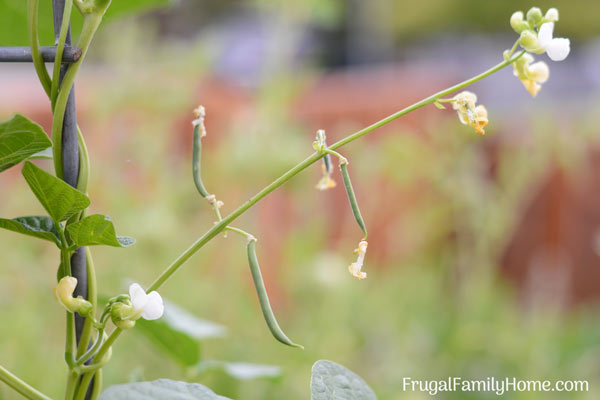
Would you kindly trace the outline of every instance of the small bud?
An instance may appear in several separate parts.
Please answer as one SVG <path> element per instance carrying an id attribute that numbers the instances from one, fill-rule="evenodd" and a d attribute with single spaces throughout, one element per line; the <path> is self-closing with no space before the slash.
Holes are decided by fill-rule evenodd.
<path id="1" fill-rule="evenodd" d="M 477 133 L 483 135 L 485 134 L 484 128 L 488 123 L 488 115 L 487 110 L 484 105 L 480 105 L 474 108 L 473 115 L 473 123 L 471 124 Z"/>
<path id="2" fill-rule="evenodd" d="M 205 110 L 204 106 L 200 105 L 195 110 L 194 108 L 193 113 L 196 118 L 191 122 L 194 127 L 198 126 L 200 130 L 200 137 L 204 137 L 207 135 L 207 131 L 204 122 L 206 113 Z"/>
<path id="3" fill-rule="evenodd" d="M 557 22 L 559 19 L 559 14 L 557 9 L 555 8 L 550 8 L 546 13 L 543 19 L 543 23 L 548 22 Z"/>
<path id="4" fill-rule="evenodd" d="M 545 51 L 540 45 L 538 39 L 538 35 L 534 32 L 530 30 L 524 30 L 521 34 L 519 42 L 523 48 L 530 52 L 540 54 Z"/>
<path id="5" fill-rule="evenodd" d="M 54 293 L 55 297 L 64 308 L 73 313 L 78 313 L 84 317 L 91 315 L 93 308 L 91 303 L 80 296 L 73 298 L 73 293 L 77 285 L 77 279 L 71 276 L 67 276 L 62 278 L 54 289 Z"/>
<path id="6" fill-rule="evenodd" d="M 514 31 L 519 34 L 523 31 L 531 28 L 528 23 L 524 20 L 524 16 L 522 11 L 518 11 L 514 13 L 513 13 L 510 19 L 510 24 Z"/>
<path id="7" fill-rule="evenodd" d="M 527 13 L 527 21 L 531 27 L 537 26 L 541 23 L 543 16 L 543 15 L 540 8 L 536 7 L 532 7 Z"/>
<path id="8" fill-rule="evenodd" d="M 135 312 L 131 304 L 128 299 L 126 302 L 118 302 L 113 304 L 111 308 L 110 314 L 112 322 L 119 328 L 124 330 L 132 328 L 135 324 Z"/>

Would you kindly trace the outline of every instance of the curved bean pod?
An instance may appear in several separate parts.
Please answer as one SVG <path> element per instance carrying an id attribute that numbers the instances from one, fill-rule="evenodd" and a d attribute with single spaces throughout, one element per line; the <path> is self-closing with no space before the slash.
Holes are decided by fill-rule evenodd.
<path id="1" fill-rule="evenodd" d="M 251 238 L 248 242 L 247 247 L 249 264 L 253 280 L 257 293 L 262 312 L 268 327 L 274 338 L 280 342 L 289 346 L 303 349 L 303 346 L 293 343 L 285 334 L 280 327 L 276 319 L 271 307 L 263 280 L 256 254 L 256 239 Z"/>
<path id="2" fill-rule="evenodd" d="M 202 181 L 201 174 L 201 151 L 202 147 L 201 138 L 201 129 L 200 125 L 194 125 L 193 142 L 193 176 L 195 185 L 197 190 L 204 199 L 210 195 L 204 185 Z"/>
<path id="3" fill-rule="evenodd" d="M 352 186 L 347 168 L 347 163 L 340 163 L 340 168 L 342 175 L 344 184 L 348 198 L 349 199 L 353 214 L 357 223 L 363 232 L 365 238 L 367 238 L 367 232 L 366 227 L 358 206 L 356 197 Z"/>

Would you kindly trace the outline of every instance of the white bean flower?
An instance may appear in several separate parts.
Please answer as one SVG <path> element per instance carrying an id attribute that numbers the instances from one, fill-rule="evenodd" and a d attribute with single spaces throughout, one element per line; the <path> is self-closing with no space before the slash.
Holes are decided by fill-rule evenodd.
<path id="1" fill-rule="evenodd" d="M 133 309 L 133 319 L 138 319 L 140 316 L 147 320 L 154 320 L 158 319 L 163 315 L 164 307 L 162 298 L 158 292 L 152 291 L 148 295 L 138 283 L 132 283 L 129 288 L 129 293 L 131 302 Z"/>
<path id="2" fill-rule="evenodd" d="M 546 22 L 540 26 L 538 34 L 538 42 L 540 47 L 545 50 L 550 59 L 554 61 L 562 61 L 567 57 L 570 51 L 570 40 L 566 38 L 553 38 L 554 22 Z"/>

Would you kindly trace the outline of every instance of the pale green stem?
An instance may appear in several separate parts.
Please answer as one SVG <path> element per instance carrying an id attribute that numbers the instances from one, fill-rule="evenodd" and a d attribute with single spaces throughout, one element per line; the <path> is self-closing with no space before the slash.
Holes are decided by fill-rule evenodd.
<path id="1" fill-rule="evenodd" d="M 263 198 L 315 162 L 322 158 L 326 154 L 316 152 L 289 170 L 255 195 L 215 225 L 172 262 L 150 286 L 146 292 L 150 292 L 159 289 L 187 260 L 233 221 Z M 387 117 L 367 127 L 352 134 L 330 146 L 329 149 L 335 150 L 369 133 L 382 126 L 415 110 L 432 103 L 438 99 L 472 84 L 492 74 L 509 65 L 523 55 L 524 50 L 512 59 L 506 60 L 476 76 L 426 98 Z"/>
<path id="2" fill-rule="evenodd" d="M 227 231 L 229 231 L 234 232 L 243 236 L 250 240 L 251 239 L 257 240 L 256 239 L 252 234 L 251 234 L 241 229 L 235 227 L 229 226 L 228 226 L 224 229 Z"/>
<path id="3" fill-rule="evenodd" d="M 65 400 L 72 400 L 74 395 L 77 388 L 77 384 L 79 377 L 79 375 L 75 372 L 69 369 L 67 383 L 65 393 Z"/>
<path id="4" fill-rule="evenodd" d="M 19 378 L 6 369 L 0 365 L 0 380 L 25 397 L 31 400 L 52 400 L 51 398 L 43 394 L 28 384 L 23 381 Z"/>
<path id="5" fill-rule="evenodd" d="M 52 83 L 41 54 L 38 32 L 38 8 L 39 3 L 38 0 L 28 0 L 27 19 L 29 35 L 29 39 L 32 55 L 33 62 L 36 72 L 44 90 L 49 97 L 51 94 L 51 89 Z"/>
<path id="6" fill-rule="evenodd" d="M 119 328 L 116 328 L 109 336 L 105 342 L 102 345 L 94 357 L 94 361 L 103 362 L 103 358 L 111 347 L 115 341 L 123 331 Z M 81 380 L 81 383 L 78 389 L 78 394 L 75 400 L 84 399 L 88 387 L 93 377 L 94 372 L 89 372 L 84 374 Z"/>
<path id="7" fill-rule="evenodd" d="M 73 0 L 66 0 L 65 3 L 63 14 L 62 24 L 60 30 L 58 42 L 56 46 L 56 51 L 51 88 L 50 98 L 53 110 L 56 102 L 56 98 L 59 90 L 60 72 L 62 64 L 62 61 L 66 39 L 70 23 L 71 13 L 73 4 Z"/>

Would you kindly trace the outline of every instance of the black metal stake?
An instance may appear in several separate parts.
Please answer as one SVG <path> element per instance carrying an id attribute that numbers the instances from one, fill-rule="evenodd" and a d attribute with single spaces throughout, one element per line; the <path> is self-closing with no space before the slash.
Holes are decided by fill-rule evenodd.
<path id="1" fill-rule="evenodd" d="M 77 187 L 79 174 L 79 151 L 76 112 L 75 99 L 75 88 L 73 87 L 70 92 L 68 98 L 64 118 L 62 133 L 62 154 L 64 177 L 64 181 L 73 187 Z M 73 295 L 76 297 L 81 296 L 86 299 L 88 298 L 88 288 L 86 259 L 84 246 L 76 249 L 71 258 L 71 275 L 76 278 L 78 283 Z M 56 45 L 59 39 L 65 5 L 65 0 L 53 0 L 53 8 L 55 39 Z M 78 346 L 80 341 L 85 319 L 75 312 L 75 325 L 76 341 Z M 61 61 L 60 72 L 59 87 L 67 70 L 69 65 Z M 71 46 L 72 42 L 70 24 L 64 45 Z M 90 399 L 94 381 L 92 380 L 88 388 L 85 399 Z"/>
<path id="2" fill-rule="evenodd" d="M 79 161 L 78 129 L 77 125 L 74 86 L 68 96 L 63 125 L 62 138 L 62 150 L 64 181 L 73 187 L 77 187 L 80 166 Z M 87 299 L 88 289 L 86 257 L 84 246 L 76 249 L 71 258 L 71 275 L 77 279 L 78 283 L 73 296 L 82 296 Z M 32 56 L 30 47 L 0 47 L 0 62 L 32 62 Z M 61 62 L 59 84 L 61 83 L 70 63 L 78 61 L 82 54 L 82 50 L 72 46 L 71 33 L 69 25 L 63 56 Z M 65 0 L 53 0 L 54 29 L 56 44 L 58 42 L 65 4 Z M 46 62 L 54 62 L 56 57 L 56 47 L 41 47 L 42 58 Z M 77 344 L 79 344 L 84 322 L 84 318 L 75 313 L 75 325 Z M 86 394 L 85 400 L 90 399 L 94 380 L 92 380 Z"/>

